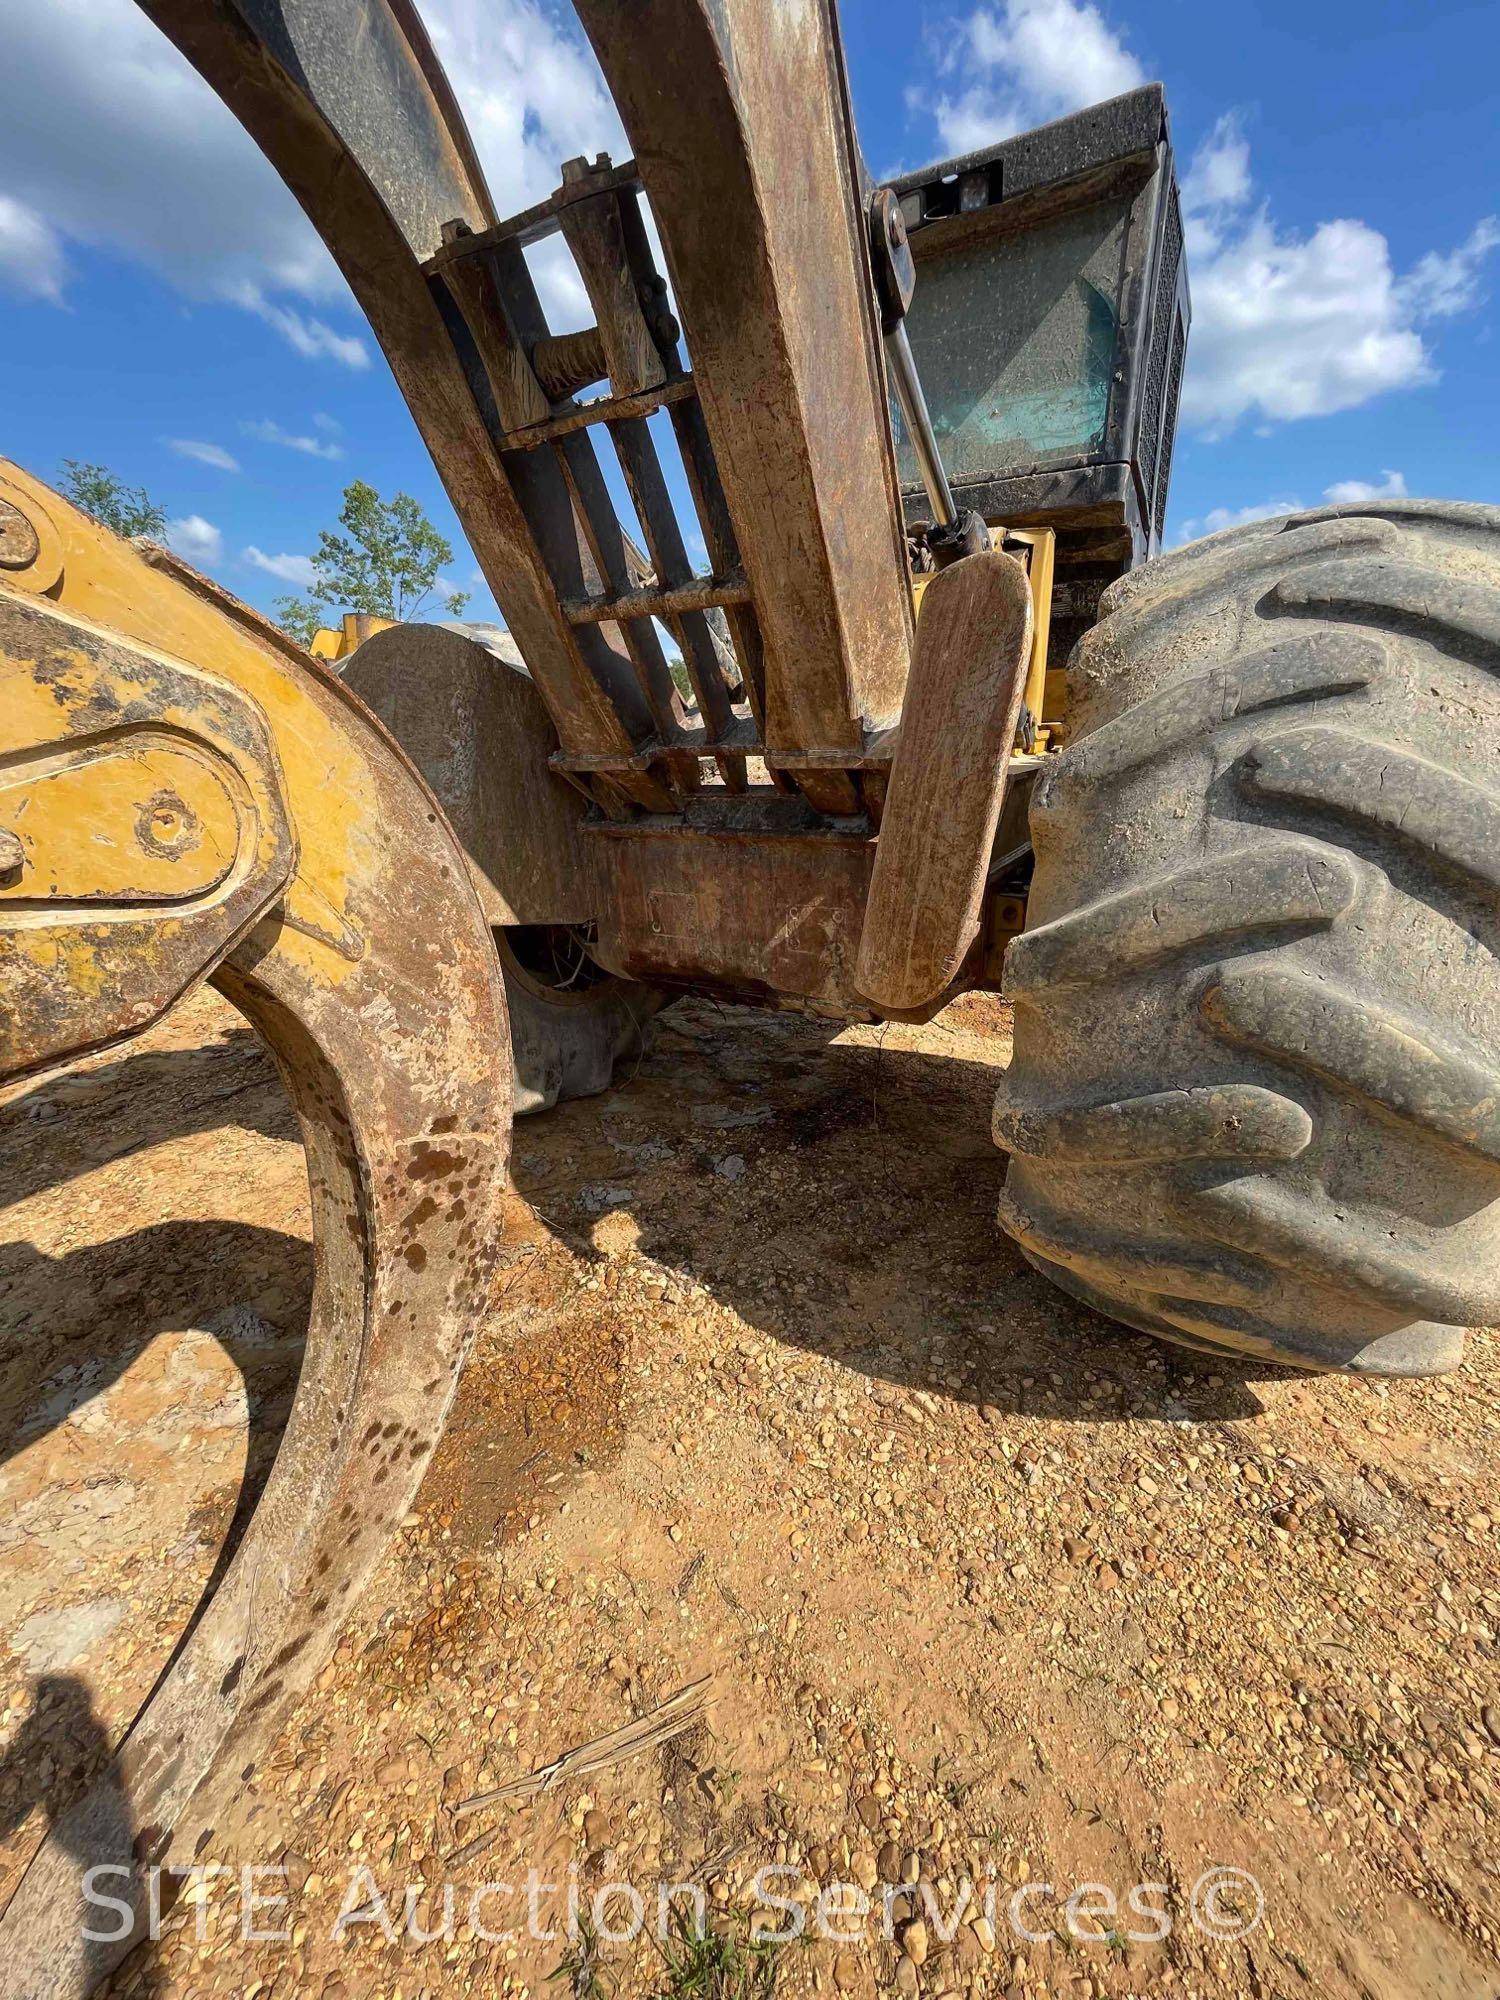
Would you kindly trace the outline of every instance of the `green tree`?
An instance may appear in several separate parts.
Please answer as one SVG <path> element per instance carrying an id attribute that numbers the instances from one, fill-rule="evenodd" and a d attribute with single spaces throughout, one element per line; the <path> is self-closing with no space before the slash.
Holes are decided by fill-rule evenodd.
<path id="1" fill-rule="evenodd" d="M 287 633 L 305 647 L 310 647 L 313 639 L 323 622 L 327 606 L 314 601 L 289 595 L 273 599 L 273 610 L 276 620 Z"/>
<path id="2" fill-rule="evenodd" d="M 309 596 L 278 598 L 275 609 L 284 629 L 307 644 L 330 606 L 396 620 L 411 620 L 434 590 L 450 616 L 458 616 L 469 601 L 467 593 L 448 590 L 437 582 L 441 567 L 453 559 L 453 548 L 428 519 L 418 502 L 403 492 L 386 502 L 369 483 L 356 479 L 345 491 L 339 522 L 346 533 L 322 531 L 312 560 L 314 575 Z"/>
<path id="3" fill-rule="evenodd" d="M 104 465 L 64 459 L 61 489 L 85 512 L 120 535 L 159 537 L 166 528 L 167 510 L 153 501 L 143 487 L 130 488 Z"/>

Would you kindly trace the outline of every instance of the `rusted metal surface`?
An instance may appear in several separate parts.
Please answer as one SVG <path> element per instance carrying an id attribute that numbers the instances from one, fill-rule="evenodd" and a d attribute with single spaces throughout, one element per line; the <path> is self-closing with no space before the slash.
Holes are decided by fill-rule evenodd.
<path id="1" fill-rule="evenodd" d="M 542 384 L 502 300 L 491 263 L 474 257 L 454 262 L 447 275 L 448 290 L 463 316 L 503 429 L 508 433 L 523 431 L 548 417 L 550 390 Z M 464 229 L 461 223 L 447 225 L 456 234 Z"/>
<path id="2" fill-rule="evenodd" d="M 509 1142 L 510 1070 L 504 999 L 497 960 L 460 851 L 423 782 L 352 693 L 200 578 L 194 590 L 48 493 L 44 509 L 62 542 L 57 604 L 0 588 L 0 773 L 22 776 L 34 809 L 53 781 L 71 796 L 51 817 L 18 814 L 11 829 L 25 856 L 20 882 L 0 899 L 0 947 L 8 971 L 0 1073 L 7 1076 L 115 1040 L 207 972 L 273 1049 L 307 1142 L 317 1264 L 306 1360 L 279 1457 L 240 1545 L 106 1773 L 56 1821 L 0 1921 L 0 1997 L 71 2000 L 125 1954 L 146 1923 L 150 1866 L 190 1863 L 328 1654 L 347 1610 L 416 1491 L 489 1290 Z M 135 1932 L 110 1947 L 83 1937 L 82 1877 L 92 1858 L 118 1863 L 120 1815 L 130 1816 L 137 1875 L 109 1886 L 135 1913 Z M 120 851 L 100 846 L 97 891 L 88 887 L 89 833 L 100 824 L 119 842 L 143 837 L 142 878 L 160 885 L 181 868 L 188 892 L 147 903 L 123 889 Z M 142 815 L 121 814 L 121 748 L 136 770 Z M 168 752 L 207 789 L 157 784 Z M 42 492 L 9 466 L 4 475 L 29 517 Z M 73 822 L 73 850 L 47 862 Z M 219 869 L 206 859 L 217 842 L 231 858 Z M 90 799 L 108 770 L 113 792 Z"/>
<path id="3" fill-rule="evenodd" d="M 447 244 L 428 261 L 427 269 L 434 274 L 445 274 L 452 261 L 474 253 L 480 253 L 500 243 L 512 243 L 521 248 L 544 240 L 560 231 L 562 211 L 572 194 L 565 185 L 536 205 L 494 224 L 468 241 Z M 595 168 L 592 189 L 596 193 L 607 188 L 623 193 L 639 191 L 642 182 L 634 159 L 615 164 L 602 171 Z"/>
<path id="4" fill-rule="evenodd" d="M 624 531 L 606 485 L 595 448 L 587 437 L 567 436 L 558 443 L 555 455 L 566 495 L 571 501 L 579 577 L 585 592 L 608 599 L 626 599 L 644 573 L 637 548 Z M 628 661 L 649 723 L 637 738 L 652 737 L 665 749 L 683 739 L 687 717 L 669 670 L 658 629 L 649 617 L 611 617 L 582 624 L 579 644 L 596 647 L 605 642 Z M 667 771 L 677 769 L 669 760 Z"/>
<path id="5" fill-rule="evenodd" d="M 413 4 L 369 4 L 369 0 L 235 0 L 235 10 L 281 70 L 294 77 L 362 168 L 415 258 L 428 259 L 441 245 L 443 224 L 456 217 L 479 229 L 493 220 L 488 193 L 464 124 Z"/>
<path id="6" fill-rule="evenodd" d="M 750 590 L 742 576 L 707 576 L 667 588 L 643 588 L 616 595 L 564 600 L 564 613 L 573 624 L 587 625 L 643 616 L 671 617 L 678 614 L 750 602 Z"/>
<path id="7" fill-rule="evenodd" d="M 586 436 L 568 434 L 547 450 L 502 455 L 557 600 L 590 594 L 603 586 L 616 595 L 632 584 L 625 534 L 604 482 L 592 443 Z M 573 645 L 598 687 L 607 694 L 630 748 L 595 744 L 586 747 L 610 760 L 619 797 L 647 810 L 670 809 L 673 803 L 671 745 L 675 735 L 671 681 L 656 629 L 646 618 L 625 625 L 617 621 L 570 628 Z M 548 327 L 526 261 L 514 243 L 500 243 L 487 255 L 488 271 L 514 335 L 533 353 Z M 638 777 L 632 759 L 643 744 L 655 741 L 660 746 Z M 595 797 L 612 811 L 609 789 L 591 780 Z M 574 748 L 568 732 L 559 726 L 560 740 Z"/>
<path id="8" fill-rule="evenodd" d="M 716 575 L 740 571 L 738 544 L 699 400 L 695 399 L 671 406 L 669 418 L 696 508 L 711 569 Z M 724 607 L 723 614 L 742 678 L 744 697 L 762 744 L 765 730 L 765 672 L 763 635 L 753 605 Z"/>
<path id="9" fill-rule="evenodd" d="M 981 986 L 998 988 L 1000 959 L 1019 901 L 1012 894 L 1001 898 L 992 917 L 987 898 L 945 985 L 908 1004 L 877 1002 L 858 978 L 860 942 L 881 843 L 861 818 L 830 828 L 806 796 L 774 794 L 762 786 L 746 795 L 704 791 L 677 820 L 638 822 L 628 827 L 589 823 L 583 837 L 597 858 L 597 937 L 590 954 L 614 973 L 651 983 L 707 991 L 750 1004 L 792 1007 L 846 1020 L 927 1019 L 957 993 Z M 983 942 L 992 932 L 996 942 L 987 958 Z"/>
<path id="10" fill-rule="evenodd" d="M 599 850 L 601 899 L 596 957 L 613 971 L 648 982 L 675 980 L 751 1002 L 801 1005 L 848 1018 L 869 1018 L 872 1010 L 857 990 L 854 965 L 876 843 L 865 834 L 778 830 L 770 824 L 740 828 L 681 825 L 624 833 L 591 829 L 589 843 Z M 807 814 L 800 800 L 775 802 Z"/>
<path id="11" fill-rule="evenodd" d="M 564 401 L 578 391 L 603 379 L 609 373 L 599 328 L 595 326 L 564 334 L 549 336 L 535 345 L 531 356 L 532 366 L 546 395 L 553 402 Z"/>
<path id="12" fill-rule="evenodd" d="M 608 432 L 650 552 L 655 584 L 662 593 L 677 594 L 694 588 L 696 583 L 653 437 L 644 419 L 612 420 Z M 696 607 L 679 601 L 661 612 L 678 646 L 706 735 L 712 740 L 723 743 L 741 719 L 735 715 L 731 690 L 739 682 L 739 699 L 745 700 L 744 686 L 721 604 Z M 719 772 L 731 789 L 744 790 L 746 782 L 744 758 L 720 755 Z"/>
<path id="13" fill-rule="evenodd" d="M 409 103 L 373 96 L 358 127 L 338 123 L 343 88 L 325 105 L 303 73 L 288 69 L 230 0 L 142 0 L 143 8 L 216 90 L 285 180 L 338 262 L 383 349 L 480 564 L 564 740 L 574 748 L 629 755 L 633 739 L 567 625 L 533 524 L 494 443 L 434 294 L 406 235 L 379 191 L 389 180 L 388 158 L 432 158 L 437 190 L 449 192 L 449 159 L 462 157 L 441 93 L 432 89 L 429 63 L 402 64 L 408 79 L 427 80 L 425 97 L 413 81 Z M 494 212 L 466 166 L 467 204 L 457 215 L 479 231 L 494 224 Z M 384 42 L 388 0 L 358 0 L 359 10 L 372 18 L 364 40 Z M 415 152 L 391 123 L 415 117 L 432 136 Z M 430 256 L 441 246 L 434 239 L 421 254 Z"/>
<path id="14" fill-rule="evenodd" d="M 436 794 L 465 852 L 485 916 L 492 925 L 587 923 L 597 912 L 595 845 L 581 834 L 586 802 L 576 789 L 548 767 L 556 736 L 540 698 L 524 672 L 503 655 L 514 647 L 503 636 L 491 645 L 436 626 L 397 626 L 369 641 L 350 662 L 342 678 L 388 728 Z"/>
<path id="15" fill-rule="evenodd" d="M 575 431 L 616 420 L 648 416 L 658 409 L 695 401 L 696 387 L 690 374 L 673 376 L 659 389 L 632 396 L 594 398 L 586 403 L 569 408 L 525 430 L 506 436 L 505 443 L 509 449 L 530 450 Z"/>
<path id="16" fill-rule="evenodd" d="M 648 0 L 624 10 L 606 0 L 582 0 L 579 11 L 614 93 L 668 253 L 717 464 L 766 646 L 765 719 L 770 747 L 858 749 L 864 721 L 887 723 L 898 714 L 908 661 L 911 616 L 861 217 L 843 117 L 836 37 L 828 6 L 766 7 L 758 0 Z"/>
<path id="17" fill-rule="evenodd" d="M 642 18 L 584 6 L 626 119 L 653 141 L 640 168 L 569 162 L 555 197 L 507 225 L 496 221 L 456 105 L 406 0 L 143 0 L 143 6 L 232 108 L 309 213 L 369 317 L 569 756 L 588 760 L 588 790 L 607 812 L 674 810 L 698 782 L 652 620 L 663 618 L 682 647 L 699 714 L 726 784 L 745 784 L 741 752 L 726 747 L 741 720 L 754 724 L 753 747 L 816 752 L 781 788 L 799 787 L 834 815 L 859 810 L 841 762 L 898 713 L 910 646 L 911 614 L 851 141 L 829 0 L 800 11 L 655 0 Z M 615 519 L 587 428 L 607 422 L 633 494 L 651 511 L 660 600 L 638 599 L 607 572 Z M 525 265 L 522 245 L 557 230 L 565 237 L 595 309 L 598 337 L 552 334 Z M 643 417 L 669 407 L 717 585 L 696 583 L 667 526 L 670 503 Z M 699 367 L 689 379 L 637 196 L 654 175 L 653 196 Z M 581 410 L 563 396 L 604 363 L 612 394 Z M 600 555 L 602 591 L 579 578 L 575 519 Z"/>
<path id="18" fill-rule="evenodd" d="M 607 156 L 601 156 L 597 172 L 582 158 L 563 164 L 563 205 L 560 212 L 561 230 L 574 258 L 596 316 L 599 341 L 615 395 L 637 394 L 662 386 L 667 374 L 657 340 L 647 322 L 631 271 L 626 242 L 626 217 L 620 195 L 608 185 L 609 167 Z"/>
<path id="19" fill-rule="evenodd" d="M 899 744 L 890 776 L 858 957 L 857 986 L 884 1009 L 908 1011 L 932 1002 L 954 982 L 980 928 L 981 907 L 1030 655 L 1032 603 L 1026 572 L 1017 560 L 996 550 L 968 557 L 935 575 L 924 592 Z"/>
<path id="20" fill-rule="evenodd" d="M 686 818 L 701 788 L 802 797 L 842 835 L 862 841 L 892 816 L 886 783 L 909 663 L 912 621 L 862 194 L 831 0 L 767 9 L 753 0 L 641 0 L 630 11 L 588 0 L 579 8 L 638 152 L 632 164 L 571 162 L 550 201 L 504 224 L 493 216 L 456 109 L 405 0 L 294 0 L 293 52 L 315 40 L 317 62 L 291 62 L 269 0 L 143 0 L 269 155 L 330 245 L 387 353 L 557 730 L 550 766 L 621 829 Z M 319 8 L 330 22 L 370 15 L 365 42 L 395 59 L 403 83 L 391 104 L 351 115 L 348 81 L 330 76 Z M 551 232 L 568 241 L 598 318 L 581 336 L 552 334 L 522 250 Z M 645 416 L 667 409 L 701 526 L 712 574 L 695 576 Z M 678 977 L 739 972 L 770 990 L 765 956 L 785 916 L 769 891 L 756 906 L 767 927 L 759 949 L 684 947 Z M 634 571 L 596 449 L 608 433 L 648 541 L 653 577 Z M 688 329 L 695 371 L 687 376 L 638 195 L 649 192 Z M 580 407 L 557 394 L 603 364 L 611 393 Z M 673 688 L 657 620 L 679 643 L 693 698 Z M 429 179 L 424 189 L 393 186 L 393 162 Z"/>
<path id="21" fill-rule="evenodd" d="M 574 162 L 558 198 L 581 211 L 570 237 L 580 267 L 593 269 L 591 296 L 602 319 L 581 335 L 550 335 L 531 276 L 514 243 L 501 239 L 485 254 L 514 329 L 555 394 L 573 385 L 552 371 L 573 367 L 592 375 L 607 364 L 613 380 L 648 379 L 660 385 L 631 396 L 610 395 L 582 406 L 560 405 L 546 423 L 506 433 L 503 443 L 541 461 L 540 471 L 516 470 L 566 609 L 583 613 L 574 624 L 581 649 L 591 645 L 590 626 L 601 622 L 629 657 L 652 719 L 653 738 L 638 738 L 630 760 L 613 759 L 614 774 L 644 770 L 679 801 L 698 787 L 698 766 L 687 747 L 708 738 L 727 784 L 744 785 L 743 759 L 722 749 L 742 719 L 731 712 L 734 699 L 748 700 L 744 662 L 754 660 L 753 648 L 738 658 L 728 624 L 717 635 L 705 610 L 678 610 L 628 595 L 645 582 L 664 589 L 693 587 L 693 570 L 644 415 L 670 403 L 676 417 L 689 411 L 695 386 L 680 368 L 678 334 L 634 190 L 617 188 L 607 163 L 579 172 Z M 624 573 L 621 526 L 595 447 L 606 425 L 652 555 L 648 574 Z M 562 549 L 556 501 L 547 484 L 549 458 L 560 468 L 597 576 L 578 592 Z M 658 639 L 658 616 L 680 646 L 698 710 L 695 718 L 673 688 Z M 582 226 L 597 202 L 609 210 L 603 233 Z M 706 436 L 702 433 L 706 489 L 718 490 Z M 608 801 L 601 779 L 590 777 L 595 796 Z M 648 804 L 638 782 L 631 778 L 636 803 Z M 552 455 L 535 449 L 543 439 L 556 447 Z M 655 359 L 641 358 L 648 340 Z"/>

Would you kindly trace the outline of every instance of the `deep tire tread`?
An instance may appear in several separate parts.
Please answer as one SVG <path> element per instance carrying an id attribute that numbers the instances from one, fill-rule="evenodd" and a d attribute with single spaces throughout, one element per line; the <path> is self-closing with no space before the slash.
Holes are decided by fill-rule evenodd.
<path id="1" fill-rule="evenodd" d="M 1312 1121 L 1304 1108 L 1293 1100 L 1255 1085 L 1229 1084 L 1155 1093 L 1094 1104 L 1057 1107 L 1041 1114 L 1009 1101 L 1003 1085 L 995 1105 L 993 1128 L 996 1143 L 1012 1154 L 1095 1167 L 1210 1159 L 1287 1160 L 1304 1152 L 1312 1136 Z"/>
<path id="2" fill-rule="evenodd" d="M 1040 1211 L 1015 1199 L 1008 1187 L 1000 1196 L 1000 1220 L 1007 1231 L 1028 1250 L 1095 1283 L 1112 1286 L 1127 1294 L 1137 1294 L 1143 1302 L 1165 1289 L 1196 1301 L 1230 1304 L 1251 1302 L 1265 1290 L 1264 1274 L 1232 1249 L 1211 1243 L 1194 1252 L 1169 1241 L 1120 1243 L 1104 1232 L 1090 1229 L 1073 1219 Z"/>
<path id="3" fill-rule="evenodd" d="M 1306 972 L 1276 970 L 1259 961 L 1248 966 L 1225 965 L 1214 974 L 1200 1002 L 1202 1013 L 1216 1034 L 1307 1072 L 1397 1118 L 1407 1119 L 1489 1162 L 1500 1163 L 1500 1071 L 1450 1042 L 1431 1020 L 1388 1009 L 1377 1011 L 1360 996 Z"/>
<path id="4" fill-rule="evenodd" d="M 1011 999 L 1047 990 L 1095 984 L 1163 965 L 1196 948 L 1233 939 L 1249 944 L 1263 942 L 1267 934 L 1287 934 L 1330 926 L 1356 899 L 1360 882 L 1355 868 L 1345 857 L 1313 842 L 1289 837 L 1264 846 L 1194 864 L 1089 904 L 1067 916 L 1022 935 L 1009 949 L 1002 988 Z"/>
<path id="5" fill-rule="evenodd" d="M 1500 794 L 1410 751 L 1347 729 L 1317 726 L 1284 732 L 1252 747 L 1243 757 L 1245 784 L 1260 799 L 1300 802 L 1391 837 L 1442 868 L 1468 878 L 1478 888 L 1500 894 Z"/>
<path id="6" fill-rule="evenodd" d="M 1155 758 L 1177 754 L 1186 736 L 1206 734 L 1237 718 L 1358 692 L 1379 676 L 1387 661 L 1382 645 L 1353 633 L 1342 633 L 1321 645 L 1307 635 L 1298 635 L 1230 666 L 1219 666 L 1161 689 L 1085 740 L 1070 763 L 1067 786 L 1048 785 L 1036 811 L 1086 810 L 1091 787 L 1120 777 Z"/>
<path id="7" fill-rule="evenodd" d="M 1274 586 L 1267 608 L 1273 614 L 1343 620 L 1423 639 L 1449 655 L 1495 667 L 1500 662 L 1500 590 L 1449 576 L 1431 565 L 1406 562 L 1352 561 L 1332 564 L 1317 573 L 1284 578 Z"/>
<path id="8" fill-rule="evenodd" d="M 1490 1323 L 1500 1316 L 1500 1284 L 1493 1273 L 1451 1268 L 1442 1249 L 1417 1241 L 1404 1248 L 1393 1246 L 1388 1232 L 1326 1204 L 1320 1206 L 1272 1181 L 1248 1179 L 1201 1191 L 1193 1199 L 1208 1219 L 1205 1226 L 1217 1240 L 1314 1283 L 1340 1282 L 1376 1303 L 1453 1324 Z"/>
<path id="9" fill-rule="evenodd" d="M 1000 1219 L 1031 1260 L 1076 1296 L 1131 1325 L 1202 1350 L 1306 1367 L 1427 1375 L 1456 1364 L 1464 1325 L 1500 1320 L 1500 885 L 1500 687 L 1500 510 L 1438 503 L 1391 503 L 1261 522 L 1176 553 L 1111 587 L 1070 668 L 1072 742 L 1035 788 L 1033 927 L 1010 947 L 1003 986 L 1015 1001 L 1015 1057 L 996 1105 L 995 1136 L 1012 1154 Z"/>

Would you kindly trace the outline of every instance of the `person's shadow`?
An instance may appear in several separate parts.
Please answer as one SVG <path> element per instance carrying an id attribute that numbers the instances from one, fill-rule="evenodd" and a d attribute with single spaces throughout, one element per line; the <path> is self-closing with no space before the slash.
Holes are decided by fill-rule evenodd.
<path id="1" fill-rule="evenodd" d="M 313 1257 L 304 1240 L 247 1224 L 186 1220 L 156 1224 L 102 1245 L 86 1245 L 52 1258 L 21 1241 L 0 1248 L 0 1467 L 113 1387 L 160 1332 L 196 1326 L 211 1330 L 242 1376 L 248 1417 L 245 1463 L 226 1525 L 223 1494 L 204 1493 L 189 1524 L 200 1542 L 218 1541 L 217 1555 L 187 1629 L 210 1600 L 238 1544 L 274 1458 L 297 1378 Z M 120 1903 L 136 1904 L 141 1896 L 133 1814 L 112 1768 L 112 1742 L 82 1680 L 54 1672 L 36 1679 L 31 1711 L 0 1762 L 0 1840 L 26 1829 L 26 1846 L 35 1849 L 52 1830 L 76 1865 L 79 1890 L 78 1924 L 98 1936 L 85 1936 L 75 2000 L 99 1990 L 153 1996 L 162 1990 L 157 1947 L 147 1938 L 138 1943 L 109 1982 Z M 272 1323 L 241 1302 L 258 1298 L 270 1278 L 285 1288 L 287 1303 Z M 99 1786 L 85 1823 L 69 1814 L 91 1785 Z M 83 1878 L 89 1868 L 101 1868 L 93 1902 L 83 1900 Z M 174 1884 L 163 1877 L 161 1905 L 170 1907 Z M 47 1341 L 49 1366 L 36 1367 L 40 1341 Z M 102 1304 L 116 1287 L 118 1302 Z"/>
<path id="2" fill-rule="evenodd" d="M 121 1921 L 120 1905 L 129 1905 L 142 1865 L 136 1854 L 136 1825 L 113 1763 L 111 1744 L 85 1684 L 72 1676 L 48 1673 L 35 1680 L 32 1710 L 0 1762 L 0 1839 L 8 1839 L 39 1809 L 76 1865 L 79 1889 L 77 1922 L 83 1947 L 74 2000 L 86 2000 L 102 1987 L 116 1959 L 111 1940 Z M 134 1994 L 147 1999 L 164 1991 L 157 1945 L 148 1935 L 136 1946 L 122 1967 Z M 84 1840 L 69 1809 L 91 1784 L 99 1787 Z"/>

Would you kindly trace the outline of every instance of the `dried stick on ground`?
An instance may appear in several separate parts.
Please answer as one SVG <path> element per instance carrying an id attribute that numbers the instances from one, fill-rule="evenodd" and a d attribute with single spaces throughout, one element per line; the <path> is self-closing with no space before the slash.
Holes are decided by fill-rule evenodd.
<path id="1" fill-rule="evenodd" d="M 709 1677 L 704 1677 L 673 1694 L 652 1711 L 605 1735 L 568 1750 L 554 1760 L 536 1767 L 528 1775 L 459 1802 L 452 1811 L 455 1821 L 487 1807 L 511 1800 L 520 1802 L 546 1792 L 562 1779 L 584 1776 L 628 1760 L 682 1734 L 697 1723 L 708 1704 Z M 454 1863 L 473 1857 L 495 1838 L 494 1831 L 479 1836 L 448 1857 Z"/>

